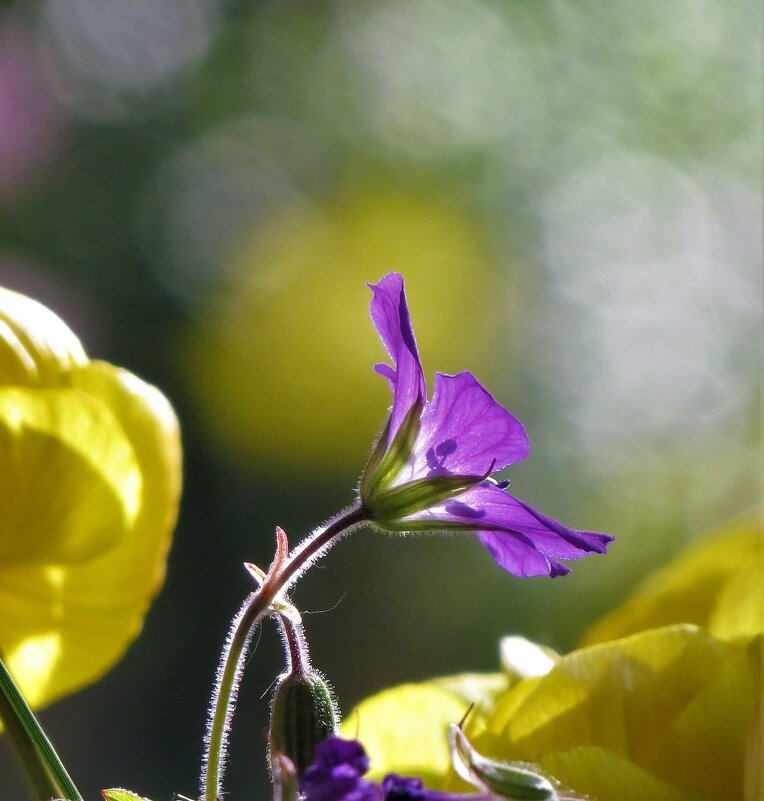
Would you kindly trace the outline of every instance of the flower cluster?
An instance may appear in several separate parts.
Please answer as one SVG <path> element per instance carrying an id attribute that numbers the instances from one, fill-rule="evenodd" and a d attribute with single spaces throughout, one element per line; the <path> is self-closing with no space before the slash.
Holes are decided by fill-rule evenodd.
<path id="1" fill-rule="evenodd" d="M 361 743 L 355 740 L 347 740 L 337 737 L 330 737 L 318 746 L 314 762 L 304 773 L 300 786 L 305 801 L 456 801 L 469 798 L 479 799 L 479 796 L 459 796 L 444 792 L 425 789 L 421 780 L 417 778 L 404 778 L 392 773 L 386 775 L 380 784 L 363 778 L 370 766 L 368 757 Z"/>

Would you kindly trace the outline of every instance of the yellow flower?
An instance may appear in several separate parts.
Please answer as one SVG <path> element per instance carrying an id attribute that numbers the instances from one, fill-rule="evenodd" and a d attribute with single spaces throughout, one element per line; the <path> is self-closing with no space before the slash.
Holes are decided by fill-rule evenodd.
<path id="1" fill-rule="evenodd" d="M 391 772 L 422 777 L 429 788 L 461 792 L 469 789 L 450 768 L 444 733 L 449 723 L 459 721 L 475 697 L 483 706 L 470 714 L 465 732 L 479 753 L 500 760 L 535 764 L 570 790 L 598 801 L 758 801 L 761 762 L 757 750 L 760 740 L 761 640 L 721 642 L 695 625 L 678 625 L 643 632 L 627 638 L 578 650 L 557 660 L 546 674 L 522 679 L 495 695 L 502 683 L 495 674 L 443 679 L 391 688 L 361 703 L 346 719 L 343 734 L 360 738 L 370 755 L 374 779 Z"/>
<path id="2" fill-rule="evenodd" d="M 474 740 L 475 747 L 487 756 L 536 763 L 572 790 L 602 801 L 743 801 L 746 770 L 746 749 L 759 717 L 755 708 L 761 696 L 761 643 L 724 643 L 693 625 L 678 625 L 648 631 L 608 643 L 581 649 L 561 658 L 547 675 L 521 682 L 497 701 Z"/>
<path id="3" fill-rule="evenodd" d="M 462 718 L 468 708 L 472 707 L 470 714 L 471 732 L 483 727 L 485 715 L 510 688 L 523 679 L 542 674 L 550 670 L 557 657 L 553 652 L 519 637 L 503 637 L 500 646 L 503 671 L 485 674 L 467 673 L 397 686 L 383 691 L 361 702 L 344 721 L 341 734 L 349 739 L 357 737 L 362 741 L 371 761 L 369 778 L 379 780 L 388 772 L 420 777 L 430 789 L 445 789 L 451 763 L 446 739 L 449 726 Z"/>
<path id="4" fill-rule="evenodd" d="M 0 652 L 29 702 L 38 707 L 94 681 L 112 667 L 138 633 L 148 606 L 163 581 L 166 556 L 177 514 L 181 480 L 181 454 L 177 420 L 165 396 L 130 373 L 107 363 L 89 360 L 77 337 L 55 314 L 30 298 L 0 287 L 0 547 Z"/>
<path id="5" fill-rule="evenodd" d="M 389 772 L 421 778 L 430 789 L 442 789 L 451 766 L 446 737 L 449 725 L 460 720 L 471 703 L 482 704 L 500 694 L 508 686 L 507 678 L 501 674 L 463 674 L 425 682 L 405 684 L 381 692 L 363 701 L 345 718 L 340 734 L 349 739 L 359 738 L 372 761 L 368 778 L 378 781 Z"/>
<path id="6" fill-rule="evenodd" d="M 728 640 L 753 637 L 764 632 L 764 530 L 759 519 L 745 517 L 720 531 L 706 536 L 688 548 L 672 563 L 648 578 L 627 602 L 597 623 L 584 638 L 586 645 L 603 642 L 651 628 L 677 623 L 694 623 L 703 627 L 720 639 Z"/>
<path id="7" fill-rule="evenodd" d="M 533 762 L 574 792 L 602 801 L 760 801 L 764 787 L 762 768 L 762 630 L 764 579 L 761 526 L 754 520 L 744 520 L 694 546 L 644 584 L 630 601 L 597 624 L 586 638 L 592 644 L 557 659 L 551 654 L 537 676 L 515 669 L 511 657 L 527 651 L 527 642 L 507 640 L 502 646 L 508 687 L 496 697 L 484 696 L 481 709 L 469 716 L 466 733 L 480 753 L 499 760 Z M 454 693 L 460 684 L 442 679 L 390 689 L 362 703 L 347 725 L 357 722 L 361 741 L 370 730 L 372 764 L 377 773 L 406 771 L 412 760 L 414 735 L 407 735 L 408 747 L 399 747 L 397 731 L 400 719 L 423 740 L 425 758 L 415 766 L 433 789 L 466 789 L 459 778 L 448 768 L 444 749 L 436 747 L 448 722 L 456 722 L 468 705 Z M 537 653 L 532 664 L 543 664 L 544 653 Z M 480 676 L 470 680 L 480 686 Z"/>

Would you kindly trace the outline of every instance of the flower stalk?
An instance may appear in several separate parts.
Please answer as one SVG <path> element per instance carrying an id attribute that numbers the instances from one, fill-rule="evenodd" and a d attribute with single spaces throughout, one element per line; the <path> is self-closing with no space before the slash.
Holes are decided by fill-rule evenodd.
<path id="1" fill-rule="evenodd" d="M 339 719 L 337 704 L 331 689 L 323 675 L 311 667 L 308 645 L 299 611 L 286 601 L 273 606 L 279 610 L 275 615 L 282 631 L 286 663 L 286 670 L 279 678 L 272 701 L 269 738 L 271 770 L 275 785 L 279 772 L 278 759 L 279 755 L 288 757 L 300 777 L 314 759 L 317 747 L 328 737 L 337 734 Z"/>
<path id="2" fill-rule="evenodd" d="M 368 520 L 367 511 L 361 506 L 351 506 L 323 527 L 318 529 L 299 544 L 292 553 L 287 555 L 286 535 L 278 528 L 276 556 L 268 572 L 260 575 L 254 569 L 250 570 L 262 584 L 257 591 L 249 595 L 234 619 L 221 659 L 211 703 L 201 783 L 202 801 L 218 801 L 221 791 L 228 735 L 243 670 L 252 636 L 263 618 L 278 613 L 278 602 L 299 576 L 331 547 L 354 528 Z"/>
<path id="3" fill-rule="evenodd" d="M 12 745 L 38 798 L 60 798 L 69 801 L 82 801 L 82 797 L 3 662 L 0 657 L 0 717 L 5 725 Z"/>

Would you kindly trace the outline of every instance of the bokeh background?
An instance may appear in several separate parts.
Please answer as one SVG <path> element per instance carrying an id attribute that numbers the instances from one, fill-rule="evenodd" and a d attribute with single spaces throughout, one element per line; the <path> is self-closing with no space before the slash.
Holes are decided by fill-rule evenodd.
<path id="1" fill-rule="evenodd" d="M 164 590 L 149 613 L 144 632 L 118 667 L 98 684 L 53 706 L 41 716 L 82 790 L 93 799 L 102 786 L 127 786 L 158 801 L 195 792 L 209 690 L 228 622 L 250 585 L 241 562 L 269 563 L 275 523 L 296 539 L 348 503 L 389 401 L 386 383 L 370 370 L 383 353 L 368 318 L 368 282 L 393 269 L 403 272 L 426 372 L 471 369 L 526 423 L 534 447 L 530 459 L 510 470 L 514 493 L 571 525 L 615 533 L 611 556 L 586 560 L 562 580 L 518 580 L 504 574 L 472 537 L 394 539 L 363 531 L 332 552 L 298 588 L 316 663 L 333 681 L 344 709 L 385 685 L 450 672 L 496 668 L 498 636 L 517 631 L 561 650 L 572 648 L 587 625 L 690 539 L 752 505 L 758 497 L 762 214 L 762 14 L 754 0 L 646 0 L 639 2 L 491 0 L 249 0 L 24 0 L 0 3 L 0 283 L 27 292 L 54 308 L 82 336 L 90 355 L 119 363 L 162 387 L 176 406 L 185 433 L 185 496 Z M 278 639 L 266 628 L 248 670 L 235 724 L 227 786 L 234 799 L 267 794 L 264 748 L 268 688 L 281 666 Z M 0 797 L 11 800 L 22 793 L 4 743 L 0 743 Z"/>

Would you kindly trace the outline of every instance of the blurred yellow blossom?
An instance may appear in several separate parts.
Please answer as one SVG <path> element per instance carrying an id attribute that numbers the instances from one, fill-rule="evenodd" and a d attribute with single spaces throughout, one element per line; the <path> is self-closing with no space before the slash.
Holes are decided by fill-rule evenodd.
<path id="1" fill-rule="evenodd" d="M 759 801 L 764 786 L 762 759 L 762 535 L 758 521 L 746 518 L 691 547 L 673 563 L 646 581 L 635 597 L 595 626 L 586 639 L 595 643 L 560 658 L 519 638 L 505 638 L 501 649 L 505 675 L 503 688 L 494 674 L 470 676 L 474 687 L 494 688 L 494 693 L 460 694 L 461 676 L 389 689 L 361 703 L 345 726 L 357 726 L 360 740 L 367 738 L 375 774 L 409 770 L 414 732 L 426 743 L 427 761 L 418 760 L 416 770 L 433 789 L 466 789 L 454 771 L 449 769 L 442 734 L 448 723 L 457 721 L 474 700 L 478 704 L 468 717 L 466 733 L 481 754 L 502 760 L 534 763 L 574 792 L 601 801 Z M 399 727 L 403 719 L 407 733 L 400 747 Z"/>
<path id="2" fill-rule="evenodd" d="M 473 733 L 484 724 L 485 715 L 510 688 L 522 680 L 547 673 L 558 658 L 550 649 L 535 644 L 519 636 L 502 638 L 500 645 L 502 672 L 490 673 L 465 673 L 437 678 L 423 682 L 406 684 L 385 690 L 361 702 L 344 721 L 341 734 L 350 739 L 357 737 L 362 741 L 371 761 L 370 779 L 380 779 L 388 772 L 419 776 L 432 789 L 444 789 L 449 772 L 450 760 L 446 738 L 450 724 L 459 721 L 471 706 L 470 725 Z"/>
<path id="3" fill-rule="evenodd" d="M 536 763 L 567 786 L 600 801 L 719 801 L 743 801 L 746 746 L 758 719 L 756 707 L 761 695 L 761 643 L 723 643 L 694 625 L 678 625 L 647 631 L 608 643 L 581 649 L 561 658 L 547 675 L 519 683 L 497 702 L 475 739 L 475 748 L 492 757 Z"/>
<path id="4" fill-rule="evenodd" d="M 499 320 L 507 316 L 483 235 L 468 209 L 426 189 L 418 191 L 373 180 L 348 186 L 314 207 L 298 203 L 276 210 L 232 255 L 231 279 L 211 305 L 206 324 L 190 339 L 185 360 L 192 387 L 211 432 L 229 450 L 295 471 L 361 464 L 370 439 L 382 425 L 388 388 L 372 374 L 369 365 L 379 358 L 378 342 L 368 325 L 366 281 L 376 280 L 392 269 L 405 273 L 409 297 L 417 309 L 423 359 L 456 371 L 468 356 L 475 371 L 483 380 L 497 361 L 497 352 L 512 335 L 505 329 L 495 347 L 475 349 L 474 342 L 490 342 Z"/>
<path id="5" fill-rule="evenodd" d="M 501 692 L 501 683 L 494 674 L 468 676 L 473 687 L 484 684 L 484 691 L 467 720 L 466 734 L 481 754 L 504 761 L 531 762 L 575 792 L 597 801 L 758 801 L 762 760 L 756 749 L 761 736 L 761 641 L 723 643 L 695 625 L 674 625 L 580 650 L 558 659 L 547 673 L 522 679 Z M 448 724 L 460 720 L 476 697 L 459 691 L 461 676 L 393 687 L 362 702 L 345 720 L 344 735 L 359 737 L 370 755 L 374 779 L 388 772 L 421 776 L 429 788 L 463 792 L 467 787 L 449 766 L 445 735 Z"/>
<path id="6" fill-rule="evenodd" d="M 708 535 L 689 547 L 671 564 L 647 578 L 628 601 L 596 624 L 583 639 L 586 644 L 603 642 L 647 629 L 681 622 L 694 623 L 705 628 L 720 639 L 756 636 L 764 631 L 764 529 L 759 518 L 746 517 L 717 532 Z"/>
<path id="7" fill-rule="evenodd" d="M 343 722 L 342 735 L 349 739 L 357 738 L 362 741 L 371 761 L 370 779 L 380 779 L 388 772 L 421 777 L 428 787 L 437 789 L 443 786 L 449 770 L 450 760 L 446 738 L 449 725 L 461 719 L 469 705 L 474 703 L 479 708 L 491 703 L 507 688 L 509 681 L 505 674 L 471 674 L 467 673 L 419 683 L 406 684 L 383 691 L 363 701 Z"/>
<path id="8" fill-rule="evenodd" d="M 163 581 L 166 557 L 178 511 L 181 480 L 181 456 L 178 426 L 172 408 L 161 393 L 125 370 L 103 362 L 90 361 L 76 336 L 54 313 L 32 299 L 0 287 L 0 617 L 0 652 L 31 705 L 43 705 L 102 676 L 120 657 L 140 630 L 147 607 Z"/>

